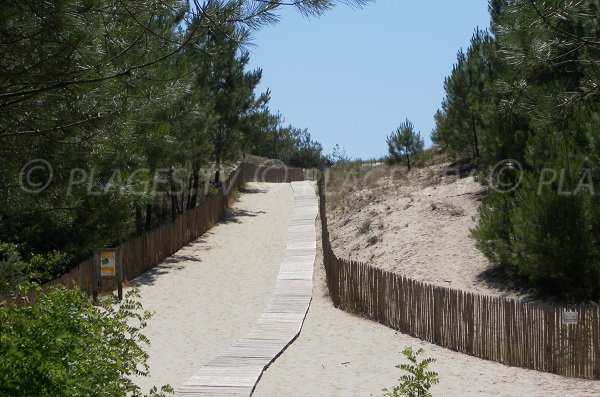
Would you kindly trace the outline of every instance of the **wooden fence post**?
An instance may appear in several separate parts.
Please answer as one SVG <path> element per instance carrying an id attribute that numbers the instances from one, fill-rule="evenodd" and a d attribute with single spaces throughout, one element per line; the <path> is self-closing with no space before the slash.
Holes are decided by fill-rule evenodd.
<path id="1" fill-rule="evenodd" d="M 482 358 L 517 366 L 575 377 L 600 379 L 600 306 L 584 306 L 576 309 L 582 313 L 580 326 L 588 325 L 590 336 L 588 341 L 582 339 L 585 333 L 579 329 L 566 330 L 568 338 L 561 337 L 560 308 L 546 304 L 519 302 L 510 299 L 481 295 L 423 283 L 370 265 L 337 257 L 331 246 L 326 210 L 326 194 L 324 186 L 324 175 L 320 175 L 319 190 L 323 254 L 326 273 L 326 280 L 334 306 L 344 310 L 354 311 L 413 336 L 419 337 L 435 344 Z M 569 357 L 563 357 L 566 352 L 571 352 Z"/>

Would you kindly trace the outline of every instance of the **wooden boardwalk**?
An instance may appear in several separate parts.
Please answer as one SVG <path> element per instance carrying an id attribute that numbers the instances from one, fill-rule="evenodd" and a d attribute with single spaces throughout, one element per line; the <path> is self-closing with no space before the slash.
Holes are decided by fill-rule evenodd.
<path id="1" fill-rule="evenodd" d="M 299 334 L 311 301 L 313 269 L 316 253 L 315 219 L 318 213 L 318 201 L 314 186 L 308 181 L 291 183 L 294 194 L 294 209 L 288 225 L 287 245 L 278 276 L 273 297 L 250 332 L 213 360 L 204 366 L 177 390 L 176 396 L 250 396 L 263 372 L 293 341 Z"/>

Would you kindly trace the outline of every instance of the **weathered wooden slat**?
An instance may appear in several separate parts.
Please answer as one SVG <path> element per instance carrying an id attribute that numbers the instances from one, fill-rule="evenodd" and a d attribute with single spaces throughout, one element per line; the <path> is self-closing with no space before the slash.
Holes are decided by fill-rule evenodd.
<path id="1" fill-rule="evenodd" d="M 593 302 L 574 305 L 558 305 L 549 303 L 518 301 L 509 298 L 479 295 L 411 279 L 369 264 L 337 257 L 331 246 L 326 213 L 326 195 L 321 184 L 320 203 L 323 254 L 327 285 L 333 304 L 341 309 L 357 313 L 407 334 L 459 352 L 506 364 L 573 377 L 600 379 L 600 306 Z M 566 310 L 578 312 L 578 319 L 575 324 L 564 323 L 563 314 Z"/>
<path id="2" fill-rule="evenodd" d="M 294 193 L 294 209 L 288 225 L 287 243 L 284 257 L 281 264 L 273 296 L 254 326 L 246 336 L 240 339 L 209 363 L 203 366 L 186 382 L 177 390 L 176 395 L 197 397 L 202 396 L 250 396 L 263 371 L 299 334 L 312 298 L 313 276 L 313 268 L 316 255 L 316 236 L 314 223 L 318 212 L 318 202 L 313 185 L 309 182 L 291 182 Z"/>

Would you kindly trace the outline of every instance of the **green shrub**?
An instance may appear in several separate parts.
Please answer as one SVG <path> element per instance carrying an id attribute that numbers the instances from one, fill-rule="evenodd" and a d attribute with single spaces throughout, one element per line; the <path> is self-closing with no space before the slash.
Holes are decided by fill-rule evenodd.
<path id="1" fill-rule="evenodd" d="M 143 311 L 136 290 L 129 291 L 122 303 L 118 305 L 113 297 L 102 300 L 98 306 L 94 306 L 80 289 L 50 288 L 44 293 L 38 292 L 38 299 L 34 304 L 23 306 L 8 305 L 0 308 L 0 395 L 21 396 L 103 396 L 110 397 L 130 395 L 141 396 L 140 388 L 131 382 L 130 377 L 148 374 L 147 355 L 141 346 L 150 343 L 141 332 L 151 315 Z M 173 390 L 166 385 L 159 391 L 155 388 L 149 392 L 151 396 L 162 396 Z"/>
<path id="2" fill-rule="evenodd" d="M 600 236 L 598 232 L 600 224 L 600 206 L 596 199 L 586 194 L 562 194 L 556 186 L 538 191 L 538 185 L 526 182 L 518 194 L 518 205 L 512 212 L 511 220 L 513 231 L 512 237 L 514 250 L 513 262 L 521 274 L 527 277 L 531 283 L 546 293 L 570 299 L 594 299 L 600 296 Z"/>
<path id="3" fill-rule="evenodd" d="M 358 228 L 358 232 L 359 234 L 363 234 L 367 233 L 370 229 L 371 224 L 371 220 L 369 219 L 367 219 L 363 221 Z"/>
<path id="4" fill-rule="evenodd" d="M 418 362 L 418 356 L 425 350 L 419 349 L 415 353 L 411 347 L 406 347 L 401 353 L 408 359 L 410 363 L 397 365 L 396 367 L 408 373 L 401 376 L 399 380 L 399 385 L 394 386 L 392 390 L 383 389 L 385 397 L 398 397 L 402 396 L 413 397 L 431 397 L 430 388 L 435 384 L 439 383 L 439 378 L 438 373 L 428 370 L 429 365 L 437 360 L 430 358 L 426 358 Z"/>
<path id="5" fill-rule="evenodd" d="M 0 242 L 0 290 L 8 291 L 18 285 L 29 281 L 41 284 L 54 279 L 68 272 L 73 258 L 64 252 L 56 251 L 52 251 L 46 254 L 36 254 L 22 255 L 27 251 L 22 245 Z"/>
<path id="6" fill-rule="evenodd" d="M 581 166 L 569 167 L 558 162 L 550 169 L 562 174 L 552 183 L 539 183 L 546 179 L 539 170 L 526 171 L 522 184 L 512 193 L 493 192 L 481 202 L 479 225 L 472 231 L 477 246 L 490 260 L 493 264 L 506 271 L 507 275 L 523 279 L 528 285 L 547 295 L 569 300 L 586 300 L 600 298 L 600 201 L 585 188 L 577 190 L 577 185 L 581 177 Z"/>
<path id="7" fill-rule="evenodd" d="M 70 266 L 71 260 L 70 256 L 63 252 L 53 251 L 45 255 L 37 254 L 32 255 L 28 262 L 26 269 L 29 280 L 38 283 L 44 283 L 54 279 L 68 272 Z"/>
<path id="8" fill-rule="evenodd" d="M 512 233 L 511 214 L 514 208 L 514 202 L 510 193 L 504 193 L 493 191 L 482 200 L 482 204 L 479 210 L 479 222 L 476 228 L 472 230 L 472 234 L 475 240 L 476 246 L 496 266 L 506 269 L 514 266 L 513 260 L 512 239 Z"/>
<path id="9" fill-rule="evenodd" d="M 26 281 L 26 264 L 23 262 L 19 252 L 19 248 L 16 244 L 0 242 L 0 292 L 7 294 L 16 286 Z"/>

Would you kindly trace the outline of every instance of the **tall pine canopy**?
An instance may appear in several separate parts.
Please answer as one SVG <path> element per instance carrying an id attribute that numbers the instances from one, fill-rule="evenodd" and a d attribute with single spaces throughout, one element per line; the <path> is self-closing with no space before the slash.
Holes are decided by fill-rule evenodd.
<path id="1" fill-rule="evenodd" d="M 39 282 L 53 277 L 89 255 L 94 247 L 112 245 L 178 216 L 184 209 L 195 207 L 203 195 L 210 194 L 222 171 L 247 152 L 264 150 L 265 143 L 260 141 L 272 135 L 286 137 L 283 118 L 268 111 L 269 92 L 256 92 L 262 70 L 248 70 L 249 57 L 246 47 L 254 30 L 277 21 L 282 7 L 292 7 L 304 15 L 319 15 L 337 5 L 363 6 L 369 0 L 302 0 L 297 2 L 244 0 L 203 1 L 191 0 L 122 0 L 24 1 L 8 0 L 0 4 L 0 167 L 0 263 L 16 263 L 15 251 L 27 267 L 32 263 Z M 305 162 L 305 148 L 312 143 L 297 134 L 274 150 Z M 313 146 L 317 157 L 321 157 L 321 146 Z M 208 175 L 204 170 L 217 169 Z"/>
<path id="2" fill-rule="evenodd" d="M 455 157 L 479 158 L 481 166 L 488 169 L 480 179 L 491 182 L 490 193 L 482 202 L 478 227 L 473 232 L 479 248 L 496 264 L 508 274 L 524 280 L 541 291 L 567 299 L 600 299 L 600 165 L 598 153 L 600 132 L 600 31 L 598 2 L 591 0 L 573 2 L 492 0 L 489 4 L 492 22 L 489 32 L 477 30 L 466 53 L 459 51 L 456 65 L 445 83 L 446 96 L 436 116 L 436 128 L 431 138 Z M 497 162 L 508 160 L 508 164 L 519 164 L 522 171 L 493 175 Z M 502 178 L 501 187 L 493 183 Z"/>

